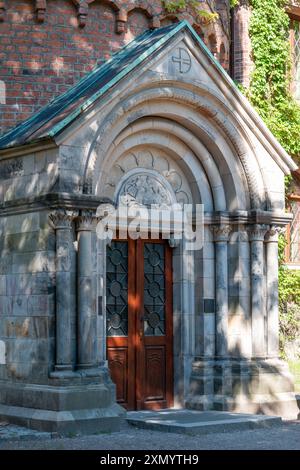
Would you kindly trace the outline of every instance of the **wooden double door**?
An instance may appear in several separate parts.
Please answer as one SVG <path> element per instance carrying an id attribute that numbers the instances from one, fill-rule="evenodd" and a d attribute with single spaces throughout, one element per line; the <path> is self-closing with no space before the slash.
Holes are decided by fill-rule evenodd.
<path id="1" fill-rule="evenodd" d="M 172 265 L 171 250 L 168 244 L 163 240 L 133 240 L 115 240 L 107 248 L 106 273 L 106 317 L 107 355 L 110 372 L 113 381 L 116 385 L 118 403 L 128 410 L 153 409 L 158 409 L 171 407 L 173 403 L 173 355 L 172 298 Z"/>

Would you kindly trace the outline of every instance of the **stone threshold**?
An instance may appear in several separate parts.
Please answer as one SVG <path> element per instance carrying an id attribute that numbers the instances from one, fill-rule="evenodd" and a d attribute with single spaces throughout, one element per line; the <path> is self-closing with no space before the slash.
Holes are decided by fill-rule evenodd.
<path id="1" fill-rule="evenodd" d="M 128 423 L 139 428 L 163 432 L 199 435 L 211 433 L 220 433 L 262 428 L 267 428 L 282 425 L 282 417 L 272 416 L 234 413 L 222 411 L 207 411 L 177 410 L 173 410 L 149 411 L 127 412 L 126 419 Z"/>

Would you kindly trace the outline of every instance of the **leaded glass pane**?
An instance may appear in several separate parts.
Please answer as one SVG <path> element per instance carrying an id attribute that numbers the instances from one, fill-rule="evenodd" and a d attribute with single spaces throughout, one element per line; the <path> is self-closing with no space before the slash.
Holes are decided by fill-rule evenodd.
<path id="1" fill-rule="evenodd" d="M 295 98 L 300 101 L 300 22 L 298 21 L 293 21 L 294 39 L 293 49 L 294 57 L 294 72 L 295 92 Z"/>
<path id="2" fill-rule="evenodd" d="M 112 242 L 110 246 L 107 247 L 107 262 L 106 295 L 106 310 L 107 336 L 128 336 L 128 246 L 127 242 Z"/>
<path id="3" fill-rule="evenodd" d="M 146 336 L 160 336 L 165 335 L 165 274 L 164 276 L 165 265 L 164 246 L 160 244 L 145 243 L 144 248 L 144 332 Z"/>
<path id="4" fill-rule="evenodd" d="M 300 205 L 299 201 L 291 201 L 291 210 L 293 214 L 293 220 L 291 225 L 290 240 L 290 262 L 298 264 L 300 263 Z"/>

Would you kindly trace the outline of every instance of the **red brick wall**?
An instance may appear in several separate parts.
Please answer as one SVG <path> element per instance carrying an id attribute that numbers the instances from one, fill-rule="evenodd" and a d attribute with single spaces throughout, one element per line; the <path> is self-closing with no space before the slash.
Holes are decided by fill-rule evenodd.
<path id="1" fill-rule="evenodd" d="M 78 6 L 79 0 L 0 0 L 0 79 L 6 88 L 6 101 L 4 105 L 0 89 L 0 133 L 4 132 L 36 111 L 56 96 L 63 92 L 96 65 L 138 34 L 151 27 L 186 18 L 195 26 L 208 45 L 214 43 L 214 55 L 221 60 L 223 66 L 228 67 L 229 39 L 227 0 L 215 1 L 220 12 L 221 20 L 211 24 L 205 24 L 203 18 L 195 18 L 188 12 L 183 12 L 177 16 L 167 15 L 163 9 L 160 0 L 151 1 L 118 1 L 86 0 L 80 4 L 84 6 L 79 10 Z M 206 8 L 205 2 L 201 2 L 201 8 Z"/>
<path id="2" fill-rule="evenodd" d="M 251 11 L 248 0 L 241 0 L 239 6 L 235 9 L 234 13 L 233 30 L 232 34 L 233 38 L 233 46 L 232 51 L 233 55 L 232 74 L 234 79 L 246 87 L 249 87 L 251 73 L 253 65 L 251 58 L 251 40 L 249 36 L 249 26 Z"/>

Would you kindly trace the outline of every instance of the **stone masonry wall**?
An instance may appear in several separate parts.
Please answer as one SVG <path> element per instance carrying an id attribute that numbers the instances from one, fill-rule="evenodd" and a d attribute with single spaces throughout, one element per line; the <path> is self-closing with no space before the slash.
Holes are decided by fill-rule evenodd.
<path id="1" fill-rule="evenodd" d="M 54 230 L 49 223 L 47 210 L 36 211 L 29 208 L 28 200 L 51 190 L 57 182 L 56 150 L 45 151 L 0 161 L 0 177 L 1 199 L 6 207 L 6 212 L 2 211 L 0 219 L 0 379 L 16 380 L 21 381 L 30 379 L 32 383 L 47 379 L 49 369 L 54 365 L 55 312 L 55 237 Z M 8 206 L 18 204 L 11 211 Z M 28 211 L 25 215 L 26 207 Z"/>
<path id="2" fill-rule="evenodd" d="M 209 2 L 219 13 L 219 20 L 210 23 L 203 17 L 197 17 L 189 11 L 181 12 L 176 15 L 167 14 L 162 5 L 161 0 L 147 1 L 130 0 L 124 1 L 78 0 L 0 0 L 0 134 L 6 131 L 35 112 L 55 97 L 65 91 L 96 65 L 109 58 L 111 54 L 145 30 L 154 27 L 158 27 L 185 18 L 192 24 L 224 67 L 229 68 L 229 19 L 228 0 L 200 1 L 200 8 L 210 11 Z"/>

